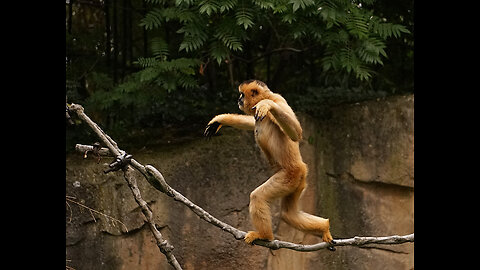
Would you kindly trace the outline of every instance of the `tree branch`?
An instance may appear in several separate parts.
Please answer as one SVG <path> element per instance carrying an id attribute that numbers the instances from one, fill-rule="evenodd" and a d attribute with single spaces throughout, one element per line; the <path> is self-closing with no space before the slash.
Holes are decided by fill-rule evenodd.
<path id="1" fill-rule="evenodd" d="M 150 165 L 145 166 L 132 158 L 130 162 L 130 166 L 134 167 L 141 173 L 153 187 L 187 206 L 198 216 L 209 223 L 216 226 L 233 235 L 235 239 L 240 240 L 244 238 L 246 232 L 237 229 L 230 225 L 219 220 L 200 207 L 192 202 L 180 193 L 168 185 L 163 176 L 156 168 Z M 414 233 L 402 236 L 395 235 L 391 236 L 373 237 L 362 237 L 356 236 L 352 238 L 344 239 L 336 239 L 334 244 L 323 242 L 311 245 L 307 245 L 297 244 L 289 242 L 277 240 L 270 241 L 260 240 L 255 240 L 252 244 L 263 246 L 274 250 L 284 248 L 303 252 L 314 251 L 334 246 L 363 246 L 367 244 L 383 244 L 387 245 L 400 244 L 408 242 L 414 242 Z M 112 153 L 116 154 L 124 151 L 120 150 L 112 139 L 102 132 L 99 127 L 85 115 L 82 109 L 76 109 L 77 114 L 82 115 L 80 118 L 87 119 L 89 125 L 96 132 Z M 145 201 L 139 200 L 137 202 L 142 208 L 146 217 L 152 218 Z M 84 152 L 83 150 L 93 149 L 93 146 L 77 145 L 76 147 L 77 151 Z M 136 184 L 132 189 L 134 196 L 141 196 Z M 75 108 L 82 106 L 73 104 L 70 106 Z M 129 166 L 126 171 L 132 170 Z M 127 179 L 127 172 L 125 176 Z"/>
<path id="2" fill-rule="evenodd" d="M 164 239 L 161 233 L 159 232 L 153 219 L 153 215 L 146 202 L 141 196 L 140 190 L 138 188 L 136 180 L 132 175 L 133 171 L 130 165 L 127 164 L 123 169 L 124 173 L 124 177 L 137 203 L 140 207 L 147 220 L 147 222 L 152 233 L 161 252 L 166 256 L 167 260 L 175 269 L 180 270 L 182 269 L 172 252 L 174 248 L 168 241 Z M 113 156 L 121 157 L 126 152 L 119 149 L 116 143 L 95 123 L 84 113 L 84 109 L 81 105 L 73 104 L 69 105 L 67 104 L 68 111 L 74 112 L 85 122 L 90 126 L 108 148 L 109 149 L 101 148 L 96 152 L 102 155 L 107 155 L 105 150 L 109 150 Z M 94 150 L 94 146 L 89 146 L 83 147 L 80 145 L 76 147 L 77 151 L 80 150 L 84 153 Z"/>

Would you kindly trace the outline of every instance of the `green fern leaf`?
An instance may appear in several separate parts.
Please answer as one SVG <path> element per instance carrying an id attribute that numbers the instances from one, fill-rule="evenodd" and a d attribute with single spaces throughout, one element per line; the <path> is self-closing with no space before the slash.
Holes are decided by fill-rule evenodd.
<path id="1" fill-rule="evenodd" d="M 301 7 L 303 11 L 305 8 L 314 4 L 314 1 L 312 0 L 292 0 L 289 2 L 293 4 L 293 12 L 295 12 Z"/>
<path id="2" fill-rule="evenodd" d="M 168 45 L 162 38 L 158 37 L 153 37 L 150 44 L 152 52 L 153 56 L 154 54 L 155 59 L 163 60 L 167 60 L 166 59 L 169 54 Z"/>
<path id="3" fill-rule="evenodd" d="M 246 30 L 254 24 L 252 20 L 253 18 L 252 10 L 247 8 L 238 8 L 235 14 L 237 25 L 243 25 L 244 29 Z"/>
<path id="4" fill-rule="evenodd" d="M 161 17 L 163 16 L 161 10 L 157 8 L 154 9 L 146 14 L 145 18 L 142 19 L 140 24 L 139 25 L 143 27 L 147 30 L 158 28 L 162 23 L 163 18 Z"/>
<path id="5" fill-rule="evenodd" d="M 272 1 L 268 0 L 253 0 L 253 3 L 258 6 L 262 9 L 274 9 L 276 5 Z M 278 6 L 278 3 L 277 4 Z"/>
<path id="6" fill-rule="evenodd" d="M 133 63 L 142 66 L 142 68 L 152 67 L 152 66 L 156 65 L 157 60 L 153 57 L 151 58 L 147 58 L 139 57 L 138 60 Z"/>
<path id="7" fill-rule="evenodd" d="M 217 61 L 218 65 L 219 65 L 225 60 L 228 55 L 229 51 L 227 47 L 221 42 L 215 41 L 210 45 L 210 49 L 209 51 L 212 58 Z"/>
<path id="8" fill-rule="evenodd" d="M 180 43 L 179 51 L 186 50 L 187 52 L 196 50 L 200 48 L 204 43 L 207 39 L 208 35 L 205 31 L 206 29 L 202 26 L 203 24 L 199 21 L 193 21 L 190 23 L 186 24 L 177 31 L 177 33 L 184 33 L 184 38 L 181 44 Z"/>
<path id="9" fill-rule="evenodd" d="M 215 28 L 215 32 L 214 37 L 221 41 L 225 46 L 231 50 L 236 51 L 243 51 L 241 40 L 244 33 L 241 33 L 242 29 L 238 27 L 235 19 L 231 18 L 226 18 Z"/>
<path id="10" fill-rule="evenodd" d="M 224 0 L 219 4 L 220 6 L 220 12 L 222 13 L 226 11 L 232 10 L 237 4 L 238 0 Z"/>
<path id="11" fill-rule="evenodd" d="M 209 17 L 212 13 L 216 13 L 220 8 L 220 4 L 217 1 L 213 0 L 201 0 L 199 4 L 199 12 L 202 14 L 206 13 Z"/>

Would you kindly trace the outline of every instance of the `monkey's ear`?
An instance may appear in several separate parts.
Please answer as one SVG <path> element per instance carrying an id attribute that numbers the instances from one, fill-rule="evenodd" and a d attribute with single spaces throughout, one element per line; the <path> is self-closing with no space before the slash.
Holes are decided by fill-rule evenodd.
<path id="1" fill-rule="evenodd" d="M 254 89 L 251 90 L 252 97 L 256 96 L 258 94 L 258 90 Z"/>

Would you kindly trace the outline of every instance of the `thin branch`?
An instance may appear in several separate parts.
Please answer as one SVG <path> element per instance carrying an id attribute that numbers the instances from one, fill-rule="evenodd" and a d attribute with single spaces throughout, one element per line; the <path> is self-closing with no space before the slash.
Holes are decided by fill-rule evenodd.
<path id="1" fill-rule="evenodd" d="M 120 223 L 124 228 L 127 233 L 128 231 L 128 229 L 124 223 L 117 219 L 113 217 L 98 211 L 87 206 L 83 204 L 76 201 L 72 200 L 70 196 L 66 196 L 66 200 L 73 203 L 77 204 L 77 205 L 86 209 L 89 210 L 89 211 L 92 216 L 94 220 L 95 223 L 96 221 L 95 216 L 92 214 L 95 213 L 99 214 L 109 219 L 110 219 L 113 221 Z M 70 216 L 70 222 L 72 217 L 72 212 Z M 68 206 L 68 201 L 67 204 Z M 71 212 L 71 207 L 70 210 Z"/>
<path id="2" fill-rule="evenodd" d="M 146 218 L 150 228 L 160 250 L 166 257 L 168 262 L 176 269 L 182 269 L 172 252 L 174 247 L 166 240 L 162 237 L 161 233 L 157 230 L 156 225 L 153 220 L 153 215 L 146 202 L 142 198 L 135 179 L 132 175 L 133 169 L 128 165 L 123 168 L 124 173 L 124 177 L 128 184 L 137 203 L 141 208 L 143 213 Z M 109 136 L 94 122 L 84 113 L 84 109 L 81 105 L 75 104 L 67 105 L 67 107 L 70 112 L 75 112 L 78 116 L 81 119 L 89 125 L 94 131 L 103 143 L 106 145 L 113 156 L 120 157 L 126 153 L 119 148 L 115 141 Z"/>
<path id="3" fill-rule="evenodd" d="M 88 145 L 76 144 L 75 149 L 77 151 L 84 153 L 90 152 L 94 152 L 95 147 L 90 145 Z M 109 150 L 108 148 L 101 147 L 97 152 L 100 156 L 108 156 L 113 157 L 113 156 Z"/>
<path id="4" fill-rule="evenodd" d="M 163 239 L 163 237 L 157 228 L 153 219 L 153 214 L 149 208 L 147 203 L 141 196 L 140 191 L 137 185 L 135 177 L 133 177 L 133 170 L 131 166 L 127 166 L 124 170 L 124 177 L 128 184 L 137 203 L 140 207 L 147 220 L 147 222 L 156 240 L 157 244 L 161 251 L 166 257 L 169 263 L 176 269 L 182 269 L 172 252 L 174 248 L 168 241 Z"/>

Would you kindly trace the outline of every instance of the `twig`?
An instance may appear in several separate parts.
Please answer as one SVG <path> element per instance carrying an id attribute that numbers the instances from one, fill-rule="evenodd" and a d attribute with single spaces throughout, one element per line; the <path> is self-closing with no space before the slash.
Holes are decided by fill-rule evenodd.
<path id="1" fill-rule="evenodd" d="M 66 200 L 73 203 L 77 204 L 77 205 L 86 209 L 89 210 L 89 211 L 93 218 L 96 223 L 96 221 L 95 217 L 92 212 L 102 215 L 108 219 L 110 219 L 113 221 L 120 223 L 124 228 L 127 233 L 128 231 L 128 229 L 124 223 L 117 219 L 108 215 L 91 208 L 83 204 L 76 201 L 72 200 L 70 196 L 66 196 Z M 71 207 L 70 209 L 70 213 L 71 211 L 70 218 L 70 222 L 72 217 Z M 68 206 L 68 201 L 67 204 Z"/>
<path id="2" fill-rule="evenodd" d="M 94 152 L 95 146 L 88 145 L 76 144 L 75 150 L 83 153 L 92 152 Z M 108 148 L 101 147 L 96 153 L 101 156 L 113 156 L 109 150 Z"/>

